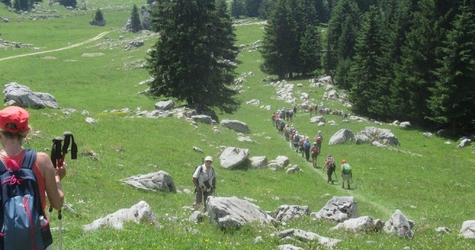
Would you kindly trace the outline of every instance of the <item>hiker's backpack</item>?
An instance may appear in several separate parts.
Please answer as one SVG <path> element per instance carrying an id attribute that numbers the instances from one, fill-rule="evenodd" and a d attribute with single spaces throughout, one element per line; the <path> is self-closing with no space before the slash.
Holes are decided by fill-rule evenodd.
<path id="1" fill-rule="evenodd" d="M 296 134 L 295 133 L 294 139 L 294 143 L 297 144 L 300 142 L 300 135 Z"/>
<path id="2" fill-rule="evenodd" d="M 352 170 L 351 171 L 351 167 L 348 163 L 344 163 L 346 164 L 343 164 L 343 174 L 351 174 Z"/>
<path id="3" fill-rule="evenodd" d="M 321 143 L 322 139 L 322 137 L 321 136 L 317 136 L 315 140 L 317 143 Z"/>
<path id="4" fill-rule="evenodd" d="M 328 166 L 328 170 L 331 172 L 335 171 L 336 167 L 336 165 L 334 161 L 332 161 L 334 160 L 330 161 Z"/>
<path id="5" fill-rule="evenodd" d="M 53 240 L 49 226 L 49 222 L 46 218 L 41 203 L 38 185 L 33 169 L 36 159 L 36 151 L 28 149 L 26 149 L 21 167 L 13 160 L 8 160 L 5 164 L 0 159 L 0 173 L 2 206 L 0 206 L 0 225 L 2 225 L 0 235 L 0 249 L 44 249 L 51 244 Z"/>
<path id="6" fill-rule="evenodd" d="M 305 141 L 304 145 L 304 149 L 310 149 L 310 142 L 309 141 Z"/>
<path id="7" fill-rule="evenodd" d="M 312 153 L 313 155 L 317 155 L 318 153 L 318 147 L 314 146 L 312 149 Z"/>

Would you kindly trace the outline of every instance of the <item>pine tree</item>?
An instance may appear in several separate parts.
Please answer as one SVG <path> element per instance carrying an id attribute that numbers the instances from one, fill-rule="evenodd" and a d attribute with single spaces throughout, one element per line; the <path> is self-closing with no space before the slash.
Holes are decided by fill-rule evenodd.
<path id="1" fill-rule="evenodd" d="M 422 0 L 418 2 L 417 10 L 413 15 L 413 25 L 410 31 L 406 36 L 406 42 L 402 49 L 403 55 L 401 59 L 401 65 L 397 68 L 395 84 L 392 90 L 392 103 L 393 111 L 400 116 L 399 120 L 408 120 L 416 124 L 424 125 L 430 123 L 426 119 L 431 116 L 431 111 L 428 106 L 428 101 L 431 95 L 429 88 L 433 88 L 437 78 L 434 73 L 436 68 L 440 68 L 440 60 L 442 56 L 439 49 L 450 27 L 451 20 L 456 12 L 458 8 L 448 8 L 444 5 L 438 5 L 432 0 Z M 447 1 L 453 3 L 455 7 L 457 2 Z"/>
<path id="2" fill-rule="evenodd" d="M 469 6 L 463 6 L 461 13 L 456 16 L 453 24 L 453 28 L 448 32 L 447 37 L 443 44 L 442 50 L 443 58 L 438 60 L 441 65 L 436 71 L 437 80 L 435 86 L 430 89 L 431 96 L 428 102 L 432 113 L 431 120 L 443 125 L 449 124 L 455 134 L 463 130 L 472 131 L 475 129 L 475 114 L 473 105 L 475 98 L 475 17 L 471 10 L 469 10 Z"/>
<path id="3" fill-rule="evenodd" d="M 238 18 L 242 15 L 244 15 L 244 5 L 243 0 L 232 0 L 231 7 L 231 15 L 236 18 Z"/>
<path id="4" fill-rule="evenodd" d="M 137 7 L 134 3 L 131 15 L 131 28 L 134 33 L 139 31 L 142 30 L 142 27 L 139 12 Z"/>
<path id="5" fill-rule="evenodd" d="M 293 37 L 294 39 L 293 31 L 295 26 L 292 19 L 290 18 L 290 14 L 288 0 L 277 0 L 272 6 L 267 23 L 264 29 L 264 37 L 260 48 L 260 52 L 264 60 L 260 67 L 263 72 L 272 75 L 277 75 L 279 79 L 284 79 L 287 74 L 291 74 L 293 66 L 290 64 L 292 53 L 290 49 L 294 42 Z"/>
<path id="6" fill-rule="evenodd" d="M 313 27 L 315 26 L 308 25 L 305 33 L 301 40 L 302 40 L 301 45 L 299 52 L 301 64 L 300 62 L 300 67 L 301 72 L 305 75 L 313 73 L 316 71 L 320 70 L 322 66 L 321 62 L 322 58 L 322 49 L 320 33 L 318 27 Z"/>
<path id="7" fill-rule="evenodd" d="M 237 55 L 238 49 L 235 45 L 236 39 L 235 30 L 232 24 L 232 20 L 228 13 L 227 5 L 226 0 L 218 0 L 218 4 L 217 15 L 215 27 L 217 31 L 216 37 L 220 38 L 215 41 L 220 44 L 216 48 L 226 48 L 220 51 L 224 54 L 221 54 L 222 58 L 227 60 L 234 61 Z"/>
<path id="8" fill-rule="evenodd" d="M 247 16 L 250 17 L 258 17 L 259 15 L 259 9 L 261 5 L 262 1 L 263 0 L 245 0 L 245 11 Z"/>
<path id="9" fill-rule="evenodd" d="M 401 59 L 403 54 L 401 49 L 405 43 L 406 39 L 406 33 L 408 33 L 412 24 L 411 21 L 411 0 L 386 0 L 382 5 L 382 13 L 384 13 L 384 18 L 383 29 L 384 39 L 382 47 L 383 54 L 381 78 L 381 81 L 386 83 L 389 87 L 389 93 L 387 93 L 390 97 L 388 101 L 389 109 L 386 119 L 391 120 L 396 120 L 402 118 L 397 112 L 400 106 L 392 101 L 394 99 L 392 93 L 394 93 L 397 87 L 395 86 L 396 72 L 401 64 Z"/>
<path id="10" fill-rule="evenodd" d="M 102 11 L 99 9 L 101 8 L 97 9 L 95 13 L 94 20 L 95 23 L 99 23 L 103 21 L 104 21 L 104 19 Z"/>
<path id="11" fill-rule="evenodd" d="M 327 23 L 330 15 L 328 7 L 328 2 L 324 0 L 314 0 L 313 6 L 317 14 L 317 16 L 319 23 Z"/>
<path id="12" fill-rule="evenodd" d="M 207 107 L 216 107 L 227 113 L 231 113 L 239 108 L 239 103 L 235 96 L 239 92 L 233 87 L 235 72 L 235 64 L 224 58 L 229 52 L 228 42 L 222 42 L 221 39 L 229 39 L 230 36 L 220 37 L 226 19 L 219 18 L 213 0 L 159 0 L 152 10 L 151 21 L 155 29 L 161 34 L 153 48 L 149 53 L 148 68 L 151 75 L 154 79 L 150 84 L 149 95 L 153 97 L 172 97 L 181 101 L 185 101 L 191 106 L 195 106 L 198 112 Z"/>
<path id="13" fill-rule="evenodd" d="M 349 93 L 349 98 L 353 106 L 353 110 L 358 114 L 376 118 L 384 118 L 389 112 L 388 104 L 389 94 L 389 87 L 386 83 L 381 81 L 383 69 L 383 53 L 382 49 L 384 40 L 383 35 L 382 17 L 378 8 L 371 6 L 369 11 L 365 15 L 365 19 L 362 24 L 361 30 L 358 37 L 356 47 L 356 52 L 350 72 L 349 79 L 353 84 Z"/>
<path id="14" fill-rule="evenodd" d="M 347 80 L 347 73 L 351 66 L 351 59 L 355 53 L 354 49 L 356 41 L 357 33 L 359 29 L 359 11 L 356 3 L 352 0 L 340 0 L 334 9 L 328 25 L 327 38 L 327 52 L 325 58 L 325 71 L 334 78 L 339 86 L 344 89 L 350 89 L 350 84 Z"/>
<path id="15" fill-rule="evenodd" d="M 318 24 L 318 19 L 317 14 L 313 6 L 312 0 L 291 0 L 289 8 L 291 19 L 292 17 L 293 32 L 289 33 L 293 35 L 292 39 L 292 44 L 290 48 L 288 48 L 291 52 L 291 64 L 293 67 L 290 73 L 298 73 L 300 74 L 305 73 L 309 73 L 308 69 L 304 69 L 301 59 L 305 57 L 308 58 L 309 55 L 301 55 L 302 52 L 308 53 L 302 49 L 302 40 L 306 34 L 307 30 L 312 29 L 314 30 Z M 309 43 L 305 44 L 309 46 Z"/>

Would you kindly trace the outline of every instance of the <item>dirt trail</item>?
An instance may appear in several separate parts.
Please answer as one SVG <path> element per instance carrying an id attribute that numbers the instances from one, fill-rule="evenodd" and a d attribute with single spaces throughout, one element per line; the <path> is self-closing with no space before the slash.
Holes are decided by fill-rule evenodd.
<path id="1" fill-rule="evenodd" d="M 23 57 L 41 54 L 44 54 L 59 51 L 65 50 L 73 48 L 98 40 L 111 32 L 109 31 L 104 31 L 98 35 L 86 41 L 71 45 L 61 48 L 51 50 L 36 52 L 18 55 L 6 57 L 4 58 L 0 58 L 0 61 L 2 61 L 10 59 Z"/>

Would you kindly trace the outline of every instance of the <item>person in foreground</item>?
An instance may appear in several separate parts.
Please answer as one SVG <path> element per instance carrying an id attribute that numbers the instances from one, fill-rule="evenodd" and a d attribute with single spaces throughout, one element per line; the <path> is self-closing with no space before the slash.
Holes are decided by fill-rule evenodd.
<path id="1" fill-rule="evenodd" d="M 16 172 L 22 165 L 27 150 L 23 147 L 23 143 L 30 130 L 30 126 L 28 125 L 29 115 L 25 109 L 15 106 L 10 106 L 0 111 L 0 141 L 3 147 L 0 153 L 0 158 L 5 168 L 12 173 L 11 181 L 15 179 Z M 66 169 L 63 167 L 54 168 L 50 158 L 46 153 L 32 151 L 32 170 L 37 183 L 32 184 L 32 188 L 39 197 L 35 197 L 31 200 L 40 201 L 38 205 L 43 210 L 38 213 L 46 218 L 45 210 L 47 205 L 46 202 L 46 196 L 51 207 L 58 210 L 62 208 L 64 200 L 64 194 L 61 185 L 61 180 L 66 176 Z M 1 231 L 6 235 L 0 241 L 7 248 L 8 243 L 13 241 L 19 243 L 14 246 L 18 248 L 25 239 L 17 238 L 18 234 L 12 235 L 8 233 L 8 230 L 14 230 L 17 225 L 13 228 L 7 228 L 8 219 L 6 217 Z M 6 207 L 5 204 L 8 200 L 3 202 L 0 210 L 2 213 L 0 216 L 4 217 L 3 213 L 10 215 L 12 207 Z M 43 241 L 43 249 L 53 249 L 51 233 L 48 232 L 51 238 L 46 242 Z M 4 184 L 2 181 L 2 189 L 5 189 Z M 18 180 L 19 186 L 23 180 Z M 27 241 L 33 237 L 29 236 L 26 240 Z M 8 239 L 8 237 L 15 237 L 15 239 Z M 6 196 L 4 191 L 2 196 Z M 31 228 L 35 225 L 29 225 Z"/>
<path id="2" fill-rule="evenodd" d="M 344 158 L 342 161 L 341 169 L 342 177 L 342 188 L 344 188 L 345 181 L 347 182 L 347 186 L 349 190 L 350 188 L 350 182 L 352 178 L 352 171 L 351 167 Z"/>
<path id="3" fill-rule="evenodd" d="M 213 160 L 211 156 L 206 156 L 202 165 L 198 166 L 193 174 L 192 179 L 195 189 L 196 194 L 195 197 L 195 202 L 192 206 L 196 209 L 198 209 L 204 201 L 204 210 L 207 211 L 207 206 L 206 201 L 208 197 L 215 192 L 216 188 L 216 177 L 214 169 L 212 165 Z"/>

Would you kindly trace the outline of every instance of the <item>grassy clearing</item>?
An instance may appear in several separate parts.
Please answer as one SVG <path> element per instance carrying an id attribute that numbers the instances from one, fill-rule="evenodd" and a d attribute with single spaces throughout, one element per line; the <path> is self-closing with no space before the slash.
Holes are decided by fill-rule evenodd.
<path id="1" fill-rule="evenodd" d="M 416 237 L 412 240 L 403 240 L 384 234 L 354 234 L 329 230 L 336 224 L 304 217 L 281 226 L 277 230 L 300 228 L 326 236 L 344 239 L 338 249 L 470 249 L 474 242 L 458 238 L 457 233 L 463 221 L 473 219 L 473 213 L 467 206 L 473 195 L 475 161 L 472 152 L 474 148 L 457 149 L 453 140 L 449 146 L 444 138 L 425 138 L 418 129 L 405 130 L 389 125 L 380 126 L 373 123 L 342 123 L 340 116 L 326 115 L 326 120 L 334 120 L 338 125 L 317 128 L 315 124 L 309 124 L 309 114 L 297 113 L 293 123 L 300 131 L 312 137 L 321 129 L 326 141 L 339 129 L 348 128 L 355 133 L 367 126 L 389 128 L 401 140 L 400 152 L 378 149 L 372 146 L 351 144 L 334 146 L 323 145 L 323 154 L 331 153 L 339 160 L 346 158 L 354 169 L 356 190 L 342 190 L 339 185 L 331 186 L 326 184 L 326 177 L 321 169 L 315 169 L 291 149 L 270 123 L 270 117 L 273 110 L 291 105 L 276 99 L 276 89 L 262 80 L 268 77 L 258 69 L 261 58 L 258 52 L 245 49 L 239 55 L 238 74 L 253 72 L 245 80 L 240 97 L 243 103 L 240 111 L 232 115 L 218 114 L 221 119 L 235 119 L 244 121 L 249 125 L 254 143 L 238 142 L 236 133 L 225 128 L 220 128 L 221 134 L 214 133 L 211 125 L 199 124 L 196 130 L 185 121 L 173 118 L 151 119 L 133 117 L 135 113 L 113 112 L 102 112 L 108 110 L 132 109 L 152 110 L 155 102 L 137 93 L 147 88 L 137 84 L 149 77 L 147 71 L 133 66 L 145 59 L 147 49 L 153 45 L 153 38 L 145 39 L 145 46 L 125 51 L 124 46 L 132 39 L 140 39 L 139 35 L 120 32 L 130 14 L 133 2 L 97 1 L 88 3 L 87 12 L 68 11 L 56 6 L 49 7 L 46 3 L 42 8 L 58 10 L 66 18 L 33 21 L 1 9 L 0 14 L 22 22 L 2 23 L 0 27 L 1 38 L 11 41 L 30 43 L 44 51 L 61 48 L 88 40 L 105 31 L 111 32 L 97 41 L 66 50 L 1 61 L 2 73 L 0 79 L 3 84 L 15 82 L 29 86 L 34 91 L 51 93 L 62 108 L 73 108 L 78 111 L 67 115 L 60 110 L 31 110 L 33 128 L 39 132 L 29 140 L 29 146 L 40 150 L 51 147 L 51 139 L 67 130 L 73 131 L 80 153 L 79 159 L 69 163 L 69 173 L 63 184 L 67 194 L 66 201 L 76 209 L 76 213 L 64 212 L 63 226 L 68 229 L 63 235 L 64 249 L 274 249 L 281 243 L 271 235 L 277 229 L 256 225 L 247 225 L 242 230 L 222 232 L 207 223 L 193 224 L 188 222 L 190 212 L 181 208 L 194 202 L 192 195 L 145 192 L 122 185 L 119 180 L 134 175 L 163 170 L 170 173 L 179 189 L 192 188 L 191 173 L 202 157 L 191 150 L 192 146 L 199 146 L 207 154 L 218 157 L 222 146 L 236 146 L 250 149 L 252 156 L 264 155 L 271 159 L 284 154 L 303 169 L 303 173 L 288 175 L 281 171 L 259 170 L 254 169 L 231 171 L 217 167 L 219 196 L 251 197 L 263 210 L 274 210 L 282 204 L 307 205 L 316 212 L 334 195 L 350 195 L 356 197 L 361 215 L 369 215 L 386 221 L 397 208 L 416 223 Z M 163 228 L 157 229 L 150 225 L 126 224 L 123 231 L 106 229 L 90 233 L 82 233 L 82 226 L 98 218 L 135 204 L 143 199 L 151 205 Z M 236 26 L 237 45 L 253 43 L 263 38 L 262 24 Z M 314 103 L 321 103 L 324 90 L 320 88 L 310 88 L 307 80 L 292 80 L 287 83 L 303 83 L 303 88 L 294 87 L 295 97 L 301 92 L 307 92 Z M 101 8 L 108 23 L 105 27 L 89 26 L 88 21 L 97 8 Z M 33 52 L 32 48 L 0 50 L 0 58 Z M 447 235 L 436 234 L 434 228 L 446 225 L 455 232 Z M 339 102 L 324 101 L 325 106 L 340 109 L 344 108 Z M 316 243 L 296 244 L 306 249 L 319 249 Z M 262 236 L 265 243 L 256 245 L 252 242 L 256 236 Z M 97 124 L 90 125 L 84 121 L 87 116 L 97 119 Z M 261 101 L 258 107 L 245 103 L 253 98 Z M 99 160 L 93 161 L 90 156 L 91 150 L 97 154 Z M 81 115 L 82 110 L 87 110 L 90 115 Z M 271 105 L 271 111 L 264 109 L 265 105 Z"/>

